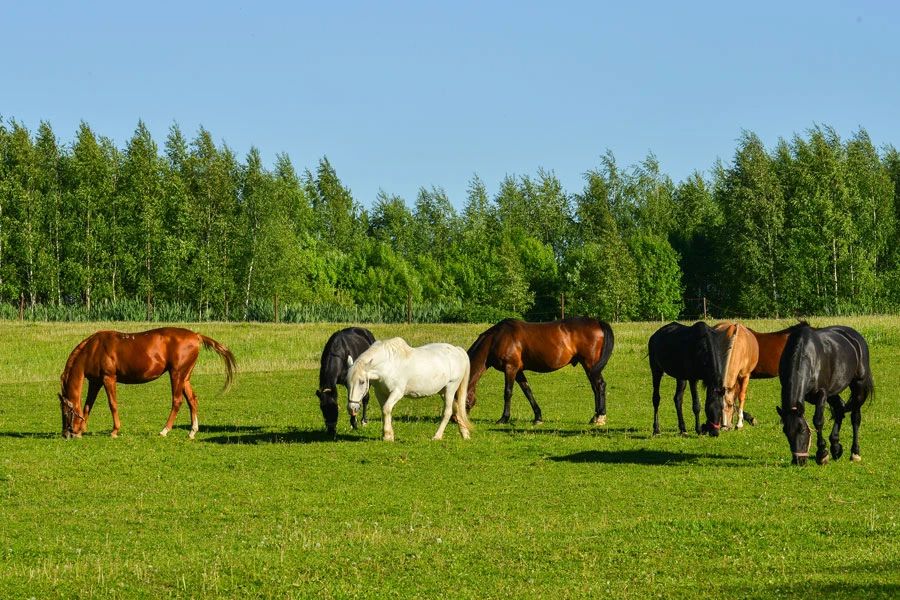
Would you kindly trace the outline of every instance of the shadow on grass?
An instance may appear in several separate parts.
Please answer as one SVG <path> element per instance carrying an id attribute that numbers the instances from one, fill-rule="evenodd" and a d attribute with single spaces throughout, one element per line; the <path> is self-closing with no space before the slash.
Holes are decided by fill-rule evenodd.
<path id="1" fill-rule="evenodd" d="M 735 459 L 737 457 L 712 454 L 704 454 L 673 452 L 661 450 L 635 449 L 631 450 L 612 451 L 598 450 L 585 451 L 563 456 L 549 457 L 549 460 L 557 462 L 615 464 L 660 465 L 674 465 L 691 464 L 701 460 L 720 460 L 735 464 L 743 464 L 742 459 Z"/>
<path id="2" fill-rule="evenodd" d="M 298 444 L 332 442 L 338 441 L 347 442 L 357 442 L 369 440 L 368 439 L 357 434 L 330 434 L 324 430 L 298 430 L 276 431 L 262 431 L 258 428 L 246 428 L 254 431 L 235 431 L 231 428 L 225 427 L 222 435 L 200 438 L 201 442 L 227 445 L 228 444 L 246 444 L 250 445 L 269 444 Z"/>
<path id="3" fill-rule="evenodd" d="M 57 437 L 63 439 L 61 431 L 49 432 L 43 431 L 41 432 L 0 432 L 0 438 L 23 438 L 46 439 Z"/>

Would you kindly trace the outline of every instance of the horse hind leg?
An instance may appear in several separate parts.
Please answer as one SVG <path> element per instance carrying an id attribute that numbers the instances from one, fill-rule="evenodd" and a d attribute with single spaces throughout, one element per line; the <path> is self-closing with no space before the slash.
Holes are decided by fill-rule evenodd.
<path id="1" fill-rule="evenodd" d="M 602 369 L 598 369 L 595 373 L 596 364 L 590 368 L 583 362 L 584 369 L 589 380 L 594 395 L 595 407 L 595 411 L 594 415 L 589 422 L 589 424 L 602 426 L 606 424 L 606 383 L 602 375 Z"/>
<path id="2" fill-rule="evenodd" d="M 170 372 L 170 378 L 172 386 L 172 407 L 167 421 L 159 436 L 165 437 L 172 430 L 178 412 L 183 401 L 184 381 L 177 375 L 173 372 Z"/>
<path id="3" fill-rule="evenodd" d="M 660 428 L 658 414 L 659 407 L 661 400 L 660 391 L 659 391 L 663 372 L 656 369 L 652 369 L 653 389 L 652 401 L 653 407 L 653 435 L 660 435 Z"/>
<path id="4" fill-rule="evenodd" d="M 683 396 L 687 381 L 679 378 L 676 382 L 676 388 L 673 400 L 676 410 L 679 430 L 681 434 L 686 434 L 686 425 L 683 414 Z M 691 390 L 693 394 L 693 383 Z"/>
<path id="5" fill-rule="evenodd" d="M 443 391 L 444 399 L 445 400 L 443 413 L 442 415 L 442 419 L 438 428 L 432 439 L 436 441 L 441 440 L 445 429 L 452 415 L 454 395 L 454 391 L 451 391 L 449 384 Z"/>
<path id="6" fill-rule="evenodd" d="M 833 425 L 831 433 L 829 437 L 831 455 L 834 460 L 838 460 L 843 455 L 843 448 L 839 441 L 841 428 L 843 420 L 846 414 L 845 405 L 840 396 L 837 395 L 828 397 L 828 402 L 831 408 L 833 420 Z"/>
<path id="7" fill-rule="evenodd" d="M 188 437 L 193 440 L 199 428 L 198 409 L 199 400 L 191 386 L 189 380 L 184 381 L 184 387 L 183 392 L 189 406 L 191 419 L 191 431 Z"/>

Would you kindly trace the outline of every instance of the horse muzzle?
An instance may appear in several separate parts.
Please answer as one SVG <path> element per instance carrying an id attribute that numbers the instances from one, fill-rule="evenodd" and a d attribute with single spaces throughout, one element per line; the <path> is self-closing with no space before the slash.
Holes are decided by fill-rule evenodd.
<path id="1" fill-rule="evenodd" d="M 349 414 L 353 417 L 356 417 L 359 413 L 361 409 L 361 404 L 357 402 L 349 402 L 347 406 Z"/>
<path id="2" fill-rule="evenodd" d="M 806 466 L 808 458 L 808 453 L 797 453 L 793 453 L 792 465 L 801 466 Z"/>

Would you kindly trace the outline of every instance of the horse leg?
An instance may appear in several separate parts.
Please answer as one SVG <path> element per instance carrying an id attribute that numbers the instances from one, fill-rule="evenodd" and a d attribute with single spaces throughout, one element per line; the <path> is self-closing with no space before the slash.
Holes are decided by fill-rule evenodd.
<path id="1" fill-rule="evenodd" d="M 850 384 L 851 394 L 850 401 L 848 402 L 847 407 L 851 414 L 851 420 L 853 439 L 851 450 L 851 460 L 856 461 L 861 461 L 860 449 L 858 441 L 859 427 L 861 423 L 861 408 L 867 399 L 868 391 L 865 387 L 861 385 L 859 379 Z"/>
<path id="2" fill-rule="evenodd" d="M 445 404 L 441 422 L 437 430 L 432 439 L 433 440 L 441 440 L 445 428 L 449 422 L 453 412 L 454 391 L 451 391 L 449 385 L 444 390 L 444 396 Z"/>
<path id="3" fill-rule="evenodd" d="M 168 432 L 172 430 L 178 412 L 183 400 L 183 382 L 179 376 L 174 371 L 170 371 L 170 378 L 172 390 L 172 407 L 167 421 L 159 436 L 166 437 Z"/>
<path id="4" fill-rule="evenodd" d="M 75 433 L 75 437 L 81 437 L 82 433 L 86 430 L 87 422 L 95 401 L 101 388 L 101 384 L 93 381 L 88 380 L 88 389 L 83 410 L 83 421 L 81 429 Z"/>
<path id="5" fill-rule="evenodd" d="M 683 395 L 687 381 L 682 379 L 676 379 L 676 390 L 673 399 L 675 406 L 677 415 L 679 430 L 681 434 L 686 434 L 686 424 L 683 415 Z"/>
<path id="6" fill-rule="evenodd" d="M 663 372 L 659 370 L 651 368 L 653 381 L 653 389 L 652 402 L 654 411 L 653 428 L 653 435 L 660 435 L 660 428 L 658 416 L 658 412 L 661 399 L 659 390 Z"/>
<path id="7" fill-rule="evenodd" d="M 744 408 L 749 380 L 749 374 L 737 380 L 739 388 L 738 393 L 739 404 L 737 408 L 737 413 L 738 419 L 736 427 L 738 429 L 742 429 L 744 425 L 744 416 L 745 418 Z"/>
<path id="8" fill-rule="evenodd" d="M 534 415 L 534 424 L 538 425 L 542 423 L 542 413 L 540 408 L 534 398 L 533 393 L 528 383 L 523 371 L 519 370 L 515 377 L 516 381 L 519 385 L 529 402 L 532 408 Z"/>
<path id="9" fill-rule="evenodd" d="M 189 435 L 189 439 L 193 439 L 199 428 L 198 411 L 198 398 L 191 387 L 189 380 L 185 380 L 183 389 L 184 395 L 187 400 L 189 407 L 191 419 L 191 430 Z"/>
<path id="10" fill-rule="evenodd" d="M 395 390 L 390 393 L 387 399 L 382 405 L 383 421 L 383 441 L 394 441 L 394 435 L 392 427 L 391 413 L 393 408 L 396 404 L 403 396 L 402 390 Z"/>
<path id="11" fill-rule="evenodd" d="M 595 373 L 593 371 L 593 365 L 590 369 L 586 363 L 582 363 L 586 374 L 589 380 L 594 394 L 595 406 L 595 413 L 589 424 L 602 426 L 606 424 L 606 383 L 602 375 L 602 369 Z"/>
<path id="12" fill-rule="evenodd" d="M 103 378 L 103 384 L 107 397 L 113 420 L 113 429 L 111 433 L 111 437 L 118 437 L 118 433 L 120 428 L 120 423 L 118 415 L 118 408 L 116 392 L 116 381 L 114 377 L 108 376 Z"/>
<path id="13" fill-rule="evenodd" d="M 690 388 L 692 399 L 692 408 L 695 418 L 695 430 L 698 435 L 701 435 L 703 431 L 700 422 L 701 403 L 697 385 L 698 385 L 697 380 L 690 380 Z"/>
<path id="14" fill-rule="evenodd" d="M 836 460 L 842 456 L 843 450 L 842 446 L 839 441 L 840 431 L 843 420 L 846 414 L 845 405 L 839 395 L 828 397 L 828 402 L 832 410 L 833 421 L 834 421 L 831 433 L 829 438 L 832 458 Z"/>
<path id="15" fill-rule="evenodd" d="M 368 424 L 367 415 L 367 407 L 369 402 L 370 396 L 370 392 L 367 392 L 362 399 L 362 412 L 360 421 L 360 425 L 364 427 Z M 355 421 L 355 417 L 351 416 L 351 421 Z M 354 424 L 354 429 L 356 428 Z"/>
<path id="16" fill-rule="evenodd" d="M 827 464 L 829 458 L 826 446 L 826 441 L 823 433 L 824 421 L 824 413 L 827 397 L 824 391 L 816 395 L 815 408 L 813 419 L 813 425 L 816 429 L 817 443 L 816 462 L 821 465 Z"/>
<path id="17" fill-rule="evenodd" d="M 507 424 L 510 419 L 511 398 L 513 390 L 513 383 L 516 377 L 516 372 L 509 368 L 504 371 L 505 375 L 504 402 L 504 408 L 502 416 L 495 424 Z"/>

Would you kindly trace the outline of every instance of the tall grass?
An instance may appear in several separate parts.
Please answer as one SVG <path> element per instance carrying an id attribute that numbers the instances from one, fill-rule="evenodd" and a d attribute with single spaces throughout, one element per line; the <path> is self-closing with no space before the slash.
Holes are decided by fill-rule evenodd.
<path id="1" fill-rule="evenodd" d="M 450 428 L 443 442 L 431 442 L 442 404 L 438 397 L 401 401 L 394 411 L 397 443 L 382 443 L 376 407 L 366 429 L 353 432 L 342 414 L 336 439 L 326 437 L 315 391 L 320 348 L 339 324 L 186 324 L 229 346 L 238 358 L 239 376 L 229 395 L 219 396 L 224 371 L 216 355 L 203 353 L 192 380 L 200 398 L 200 432 L 189 441 L 186 407 L 168 438 L 156 437 L 169 411 L 168 381 L 118 388 L 122 436 L 112 440 L 109 410 L 98 400 L 84 439 L 64 441 L 59 432 L 58 377 L 70 349 L 98 328 L 137 330 L 147 323 L 0 323 L 0 590 L 9 598 L 436 598 L 637 598 L 893 598 L 900 592 L 900 476 L 897 469 L 900 404 L 896 358 L 900 345 L 900 317 L 843 319 L 869 339 L 878 393 L 862 415 L 862 464 L 841 459 L 823 467 L 794 468 L 776 414 L 778 381 L 752 381 L 747 404 L 761 425 L 715 438 L 678 435 L 672 403 L 673 380 L 664 380 L 661 436 L 653 437 L 646 341 L 659 323 L 617 324 L 615 350 L 607 368 L 609 426 L 587 426 L 593 408 L 589 383 L 580 367 L 528 377 L 545 417 L 543 426 L 531 426 L 531 410 L 518 388 L 514 393 L 511 425 L 494 425 L 502 410 L 503 378 L 490 370 L 479 385 L 472 440 L 464 441 Z M 377 338 L 401 335 L 414 345 L 444 340 L 467 348 L 484 326 L 371 324 Z M 759 330 L 780 329 L 786 320 L 747 323 Z"/>

